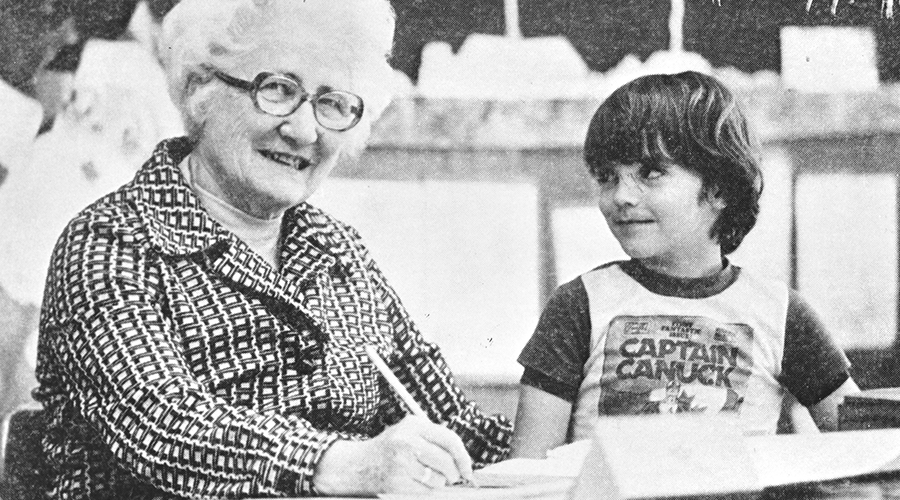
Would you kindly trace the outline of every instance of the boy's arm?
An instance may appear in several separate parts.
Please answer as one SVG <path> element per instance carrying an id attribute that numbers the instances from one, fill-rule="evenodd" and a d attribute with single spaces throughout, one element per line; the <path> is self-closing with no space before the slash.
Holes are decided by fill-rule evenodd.
<path id="1" fill-rule="evenodd" d="M 859 392 L 860 390 L 852 378 L 848 378 L 840 387 L 820 402 L 813 405 L 808 408 L 809 412 L 820 431 L 834 431 L 838 430 L 838 405 L 842 403 L 844 396 Z"/>
<path id="2" fill-rule="evenodd" d="M 837 430 L 837 409 L 845 395 L 859 391 L 849 372 L 850 365 L 843 351 L 835 342 L 822 321 L 807 303 L 792 289 L 790 293 L 785 333 L 785 342 L 780 381 L 809 411 L 818 428 L 823 431 Z"/>
<path id="3" fill-rule="evenodd" d="M 566 441 L 569 422 L 573 406 L 571 402 L 532 386 L 521 384 L 510 458 L 545 458 L 547 450 L 563 445 Z"/>
<path id="4" fill-rule="evenodd" d="M 580 278 L 563 285 L 556 290 L 547 303 L 534 333 L 518 358 L 519 363 L 525 367 L 520 386 L 520 397 L 511 453 L 512 457 L 544 458 L 547 450 L 565 444 L 574 406 L 583 374 L 583 368 L 588 358 L 591 330 L 588 295 Z"/>

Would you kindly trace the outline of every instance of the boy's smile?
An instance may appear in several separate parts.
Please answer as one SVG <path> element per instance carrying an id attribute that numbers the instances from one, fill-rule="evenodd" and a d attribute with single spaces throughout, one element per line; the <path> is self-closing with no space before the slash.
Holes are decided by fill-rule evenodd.
<path id="1" fill-rule="evenodd" d="M 641 260 L 647 267 L 673 276 L 698 277 L 714 273 L 721 269 L 721 248 L 710 232 L 722 208 L 722 200 L 706 195 L 701 177 L 695 172 L 673 163 L 651 164 L 630 164 L 612 164 L 597 176 L 599 188 L 599 206 L 613 234 L 629 257 Z"/>
<path id="2" fill-rule="evenodd" d="M 619 217 L 615 218 L 613 222 L 617 225 L 626 228 L 640 227 L 643 225 L 650 224 L 655 221 L 651 218 L 646 218 L 638 217 L 626 216 L 624 217 Z"/>

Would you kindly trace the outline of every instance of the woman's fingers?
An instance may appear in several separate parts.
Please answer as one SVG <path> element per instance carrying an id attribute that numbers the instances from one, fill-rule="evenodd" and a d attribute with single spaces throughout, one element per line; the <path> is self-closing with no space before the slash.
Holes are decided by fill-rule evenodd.
<path id="1" fill-rule="evenodd" d="M 386 491 L 413 491 L 425 488 L 432 489 L 459 482 L 460 479 L 472 480 L 471 460 L 459 437 L 447 428 L 435 424 L 422 417 L 409 416 L 397 424 L 388 428 L 372 441 L 373 445 L 382 450 L 377 454 L 382 457 Z"/>
<path id="2" fill-rule="evenodd" d="M 419 483 L 430 489 L 437 489 L 446 486 L 447 480 L 445 476 L 441 473 L 436 471 L 430 467 L 426 466 L 423 466 L 421 475 L 415 480 Z"/>
<path id="3" fill-rule="evenodd" d="M 388 479 L 381 493 L 426 493 L 434 489 L 441 488 L 444 484 L 443 476 L 424 466 L 419 464 L 406 468 L 403 473 L 399 473 Z"/>
<path id="4" fill-rule="evenodd" d="M 412 450 L 397 460 L 392 468 L 394 472 L 387 486 L 387 492 L 417 493 L 445 487 L 448 482 L 446 477 L 440 472 L 427 465 L 423 464 L 423 460 L 419 459 L 419 455 L 432 455 L 423 449 L 436 447 L 421 440 L 422 448 Z"/>
<path id="5" fill-rule="evenodd" d="M 453 457 L 448 454 L 444 449 L 439 447 L 427 440 L 423 440 L 422 446 L 416 450 L 416 457 L 418 462 L 430 470 L 446 484 L 453 484 L 459 481 L 462 476 Z"/>
<path id="6" fill-rule="evenodd" d="M 469 481 L 473 481 L 472 461 L 459 436 L 447 428 L 431 423 L 422 435 L 425 440 L 440 449 L 443 453 L 436 456 L 430 455 L 431 459 L 435 460 L 435 464 L 427 464 L 439 471 L 449 473 L 453 475 L 444 474 L 451 484 L 458 482 L 460 478 Z M 452 459 L 452 464 L 444 463 L 445 459 Z"/>
<path id="7" fill-rule="evenodd" d="M 399 423 L 389 427 L 373 439 L 360 441 L 336 441 L 326 452 L 317 466 L 315 474 L 315 486 L 321 493 L 328 494 L 389 493 L 393 492 L 421 493 L 455 483 L 462 479 L 472 480 L 471 461 L 459 437 L 447 428 L 432 423 L 422 417 L 408 417 Z"/>

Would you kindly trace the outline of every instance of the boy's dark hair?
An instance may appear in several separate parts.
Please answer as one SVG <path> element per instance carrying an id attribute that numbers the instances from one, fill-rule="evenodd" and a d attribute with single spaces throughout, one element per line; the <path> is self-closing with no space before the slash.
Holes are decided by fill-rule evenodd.
<path id="1" fill-rule="evenodd" d="M 712 228 L 710 236 L 719 242 L 724 256 L 733 252 L 756 223 L 759 212 L 759 200 L 762 190 L 762 176 L 759 166 L 759 146 L 749 128 L 745 117 L 731 92 L 714 77 L 690 71 L 672 75 L 649 75 L 634 80 L 613 92 L 596 111 L 588 130 L 584 147 L 584 158 L 593 177 L 614 162 L 626 164 L 667 160 L 698 173 L 703 180 L 704 195 L 714 195 L 723 200 L 725 206 Z"/>

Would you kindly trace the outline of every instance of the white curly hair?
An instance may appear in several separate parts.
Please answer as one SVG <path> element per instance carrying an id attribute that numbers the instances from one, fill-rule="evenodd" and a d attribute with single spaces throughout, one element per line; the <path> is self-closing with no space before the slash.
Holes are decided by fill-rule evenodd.
<path id="1" fill-rule="evenodd" d="M 388 62 L 393 45 L 395 14 L 388 0 L 181 0 L 163 19 L 160 57 L 166 71 L 169 94 L 182 115 L 188 136 L 196 139 L 202 130 L 205 119 L 205 103 L 211 95 L 212 68 L 227 70 L 234 68 L 241 56 L 264 44 L 292 42 L 284 33 L 295 33 L 298 43 L 309 42 L 309 36 L 327 40 L 327 56 L 346 60 L 359 78 L 354 83 L 354 91 L 364 98 L 365 112 L 360 124 L 351 131 L 356 137 L 357 147 L 350 150 L 359 151 L 368 136 L 372 123 L 388 105 L 392 95 L 393 71 Z"/>

